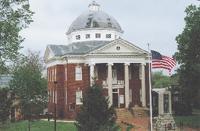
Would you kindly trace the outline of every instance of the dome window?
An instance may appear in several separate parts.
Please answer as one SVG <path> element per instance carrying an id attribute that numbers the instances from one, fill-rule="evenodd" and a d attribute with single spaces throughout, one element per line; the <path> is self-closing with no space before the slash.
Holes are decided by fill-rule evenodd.
<path id="1" fill-rule="evenodd" d="M 99 26 L 98 22 L 94 21 L 93 22 L 93 27 L 99 27 Z"/>
<path id="2" fill-rule="evenodd" d="M 80 40 L 80 35 L 76 35 L 76 40 Z"/>
<path id="3" fill-rule="evenodd" d="M 108 27 L 112 27 L 112 26 L 111 22 L 108 22 Z"/>
<path id="4" fill-rule="evenodd" d="M 111 38 L 111 34 L 106 34 L 106 38 Z"/>
<path id="5" fill-rule="evenodd" d="M 90 34 L 86 34 L 85 37 L 87 39 L 91 38 L 90 37 Z"/>
<path id="6" fill-rule="evenodd" d="M 101 34 L 100 33 L 96 33 L 95 36 L 95 38 L 101 38 Z"/>

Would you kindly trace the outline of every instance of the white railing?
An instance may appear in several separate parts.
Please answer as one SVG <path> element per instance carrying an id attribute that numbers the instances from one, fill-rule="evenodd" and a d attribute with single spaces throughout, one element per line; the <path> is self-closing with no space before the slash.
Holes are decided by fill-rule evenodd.
<path id="1" fill-rule="evenodd" d="M 124 80 L 117 80 L 117 82 L 113 83 L 112 82 L 112 87 L 115 88 L 124 88 Z M 108 84 L 107 80 L 103 80 L 102 82 L 103 88 L 108 88 Z"/>

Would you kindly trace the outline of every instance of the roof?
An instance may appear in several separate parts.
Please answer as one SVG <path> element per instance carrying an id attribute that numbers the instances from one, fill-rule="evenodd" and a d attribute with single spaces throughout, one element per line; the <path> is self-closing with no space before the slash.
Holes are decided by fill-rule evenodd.
<path id="1" fill-rule="evenodd" d="M 55 56 L 69 55 L 80 55 L 85 54 L 96 49 L 101 47 L 105 45 L 111 41 L 86 41 L 84 42 L 78 42 L 67 45 L 48 45 L 48 48 L 50 48 L 52 52 L 53 52 Z"/>
<path id="2" fill-rule="evenodd" d="M 85 12 L 75 19 L 69 28 L 67 32 L 67 34 L 71 34 L 69 33 L 80 30 L 84 30 L 99 29 L 105 29 L 114 30 L 119 32 L 123 32 L 118 22 L 111 16 L 104 12 L 99 10 L 97 11 L 90 10 Z"/>

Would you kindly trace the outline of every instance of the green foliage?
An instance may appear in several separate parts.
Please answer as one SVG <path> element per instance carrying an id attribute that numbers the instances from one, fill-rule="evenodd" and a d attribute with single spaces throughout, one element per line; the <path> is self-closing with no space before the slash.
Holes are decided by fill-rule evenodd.
<path id="1" fill-rule="evenodd" d="M 188 107 L 193 108 L 193 106 L 200 108 L 200 102 L 198 96 L 200 92 L 200 41 L 200 7 L 198 7 L 194 5 L 190 5 L 185 9 L 186 15 L 185 20 L 186 24 L 184 29 L 183 32 L 176 37 L 176 40 L 178 44 L 178 52 L 174 53 L 177 60 L 180 65 L 180 67 L 178 70 L 179 80 L 179 84 L 181 87 L 181 91 L 183 99 L 183 101 Z M 192 111 L 190 108 L 190 112 Z"/>
<path id="2" fill-rule="evenodd" d="M 46 107 L 47 97 L 47 83 L 45 79 L 43 78 L 42 77 L 42 72 L 41 74 L 42 68 L 42 63 L 39 57 L 39 53 L 34 53 L 30 52 L 29 55 L 24 57 L 19 61 L 18 62 L 14 69 L 13 74 L 13 80 L 11 80 L 10 85 L 11 88 L 18 100 L 19 99 L 20 100 L 20 104 L 22 111 L 23 115 L 26 117 L 30 115 L 30 113 L 33 114 L 37 114 L 41 113 L 44 108 Z"/>
<path id="3" fill-rule="evenodd" d="M 21 48 L 20 44 L 23 40 L 23 39 L 19 34 L 20 31 L 28 26 L 32 21 L 31 17 L 32 17 L 33 14 L 34 13 L 29 10 L 29 5 L 28 0 L 1 0 L 0 3 L 0 74 L 4 73 L 6 70 L 6 62 L 8 62 L 14 60 L 18 54 L 18 50 Z"/>
<path id="4" fill-rule="evenodd" d="M 116 116 L 115 111 L 113 107 L 109 107 L 108 102 L 109 104 L 108 99 L 107 99 L 104 97 L 102 87 L 96 86 L 98 85 L 93 85 L 92 87 L 88 88 L 83 98 L 83 104 L 80 111 L 77 115 L 76 119 L 77 121 L 76 125 L 79 131 L 90 131 L 88 130 L 95 131 L 106 131 L 111 129 L 114 125 Z"/>
<path id="5" fill-rule="evenodd" d="M 11 104 L 12 104 L 9 90 L 8 88 L 0 88 L 0 123 L 5 123 L 6 121 L 7 120 L 8 120 L 10 114 Z"/>
<path id="6" fill-rule="evenodd" d="M 199 129 L 200 127 L 200 123 L 199 125 L 200 121 L 200 116 L 198 115 L 194 116 L 174 116 L 174 118 L 175 122 L 178 127 L 182 126 L 187 127 L 195 128 Z"/>
<path id="7" fill-rule="evenodd" d="M 153 88 L 164 88 L 168 87 L 172 84 L 169 76 L 164 75 L 163 72 L 159 71 L 161 72 L 154 72 L 152 75 L 152 84 Z"/>

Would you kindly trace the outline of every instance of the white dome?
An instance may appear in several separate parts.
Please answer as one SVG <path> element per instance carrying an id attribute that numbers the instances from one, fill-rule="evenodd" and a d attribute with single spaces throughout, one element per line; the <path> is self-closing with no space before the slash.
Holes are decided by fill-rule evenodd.
<path id="1" fill-rule="evenodd" d="M 93 2 L 93 3 L 89 5 L 89 11 L 87 11 L 82 14 L 78 17 L 76 19 L 71 25 L 68 30 L 67 32 L 67 36 L 68 35 L 73 32 L 83 30 L 87 30 L 102 29 L 106 29 L 116 31 L 122 33 L 124 33 L 123 32 L 118 22 L 112 17 L 106 13 L 100 10 L 100 9 L 99 5 L 95 2 Z"/>

